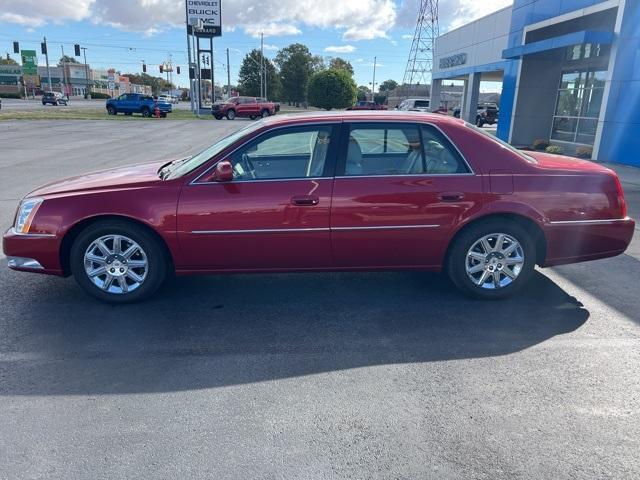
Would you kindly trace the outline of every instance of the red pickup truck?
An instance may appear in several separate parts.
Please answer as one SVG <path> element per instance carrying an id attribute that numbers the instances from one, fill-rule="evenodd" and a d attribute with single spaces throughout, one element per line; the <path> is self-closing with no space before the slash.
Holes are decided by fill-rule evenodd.
<path id="1" fill-rule="evenodd" d="M 225 117 L 230 120 L 240 117 L 248 117 L 252 119 L 259 117 L 267 117 L 276 113 L 276 105 L 272 102 L 265 101 L 259 98 L 253 97 L 238 96 L 230 98 L 225 102 L 217 102 L 212 105 L 211 110 L 214 117 L 219 120 Z"/>

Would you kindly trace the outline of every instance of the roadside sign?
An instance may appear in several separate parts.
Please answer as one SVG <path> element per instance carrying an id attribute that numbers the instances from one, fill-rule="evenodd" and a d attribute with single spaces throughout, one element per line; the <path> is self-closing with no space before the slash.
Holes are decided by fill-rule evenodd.
<path id="1" fill-rule="evenodd" d="M 22 63 L 22 67 L 23 75 L 37 75 L 37 56 L 35 50 L 22 50 L 21 53 Z"/>
<path id="2" fill-rule="evenodd" d="M 195 33 L 200 37 L 214 37 L 222 35 L 221 28 L 221 0 L 186 0 L 186 15 L 187 33 L 192 34 L 192 26 L 200 20 L 203 26 L 203 30 Z"/>
<path id="3" fill-rule="evenodd" d="M 111 90 L 115 90 L 115 83 L 113 81 L 109 81 L 108 84 L 108 89 Z"/>

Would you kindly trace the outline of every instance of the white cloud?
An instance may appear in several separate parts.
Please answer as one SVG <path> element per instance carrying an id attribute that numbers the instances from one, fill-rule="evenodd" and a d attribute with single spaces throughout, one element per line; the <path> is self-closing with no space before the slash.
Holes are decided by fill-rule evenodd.
<path id="1" fill-rule="evenodd" d="M 496 11 L 513 3 L 513 0 L 449 0 L 445 2 L 439 2 L 439 28 L 441 33 L 453 29 L 477 19 Z M 420 0 L 403 0 L 399 9 L 397 20 L 397 26 L 408 28 L 415 28 L 417 20 L 417 13 L 419 9 Z M 413 35 L 403 35 L 403 38 L 412 38 Z"/>
<path id="2" fill-rule="evenodd" d="M 264 50 L 271 51 L 275 51 L 279 50 L 279 47 L 275 45 L 269 44 L 264 44 Z"/>
<path id="3" fill-rule="evenodd" d="M 357 48 L 351 45 L 342 45 L 340 46 L 329 46 L 324 49 L 325 52 L 334 53 L 351 53 L 355 51 L 356 49 Z"/>
<path id="4" fill-rule="evenodd" d="M 404 34 L 400 37 L 403 39 L 413 39 L 414 35 L 410 34 Z"/>
<path id="5" fill-rule="evenodd" d="M 270 36 L 295 35 L 300 33 L 303 27 L 326 29 L 336 29 L 342 32 L 345 39 L 358 40 L 386 37 L 387 31 L 393 27 L 396 17 L 396 5 L 394 0 L 354 0 L 339 2 L 332 0 L 227 0 L 223 6 L 223 27 L 226 32 L 239 27 L 252 36 L 259 36 L 261 31 Z M 0 23 L 14 23 L 31 26 L 38 26 L 48 23 L 88 20 L 96 24 L 108 25 L 123 30 L 153 34 L 170 28 L 184 25 L 184 0 L 64 0 L 0 0 Z M 374 12 L 369 15 L 362 12 Z"/>

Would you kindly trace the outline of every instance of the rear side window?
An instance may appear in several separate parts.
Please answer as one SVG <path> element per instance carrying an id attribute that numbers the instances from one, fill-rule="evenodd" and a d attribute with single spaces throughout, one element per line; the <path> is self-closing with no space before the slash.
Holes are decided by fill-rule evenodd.
<path id="1" fill-rule="evenodd" d="M 378 124 L 351 124 L 345 158 L 344 175 L 349 176 L 428 174 L 426 175 L 468 173 L 466 164 L 457 151 L 435 128 L 416 124 Z"/>

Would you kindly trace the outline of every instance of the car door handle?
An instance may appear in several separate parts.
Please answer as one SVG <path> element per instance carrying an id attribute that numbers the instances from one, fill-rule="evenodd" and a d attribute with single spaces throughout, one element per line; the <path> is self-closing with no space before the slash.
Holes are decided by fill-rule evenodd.
<path id="1" fill-rule="evenodd" d="M 316 206 L 319 202 L 319 198 L 314 195 L 303 195 L 299 196 L 295 196 L 291 198 L 291 203 L 295 205 L 302 206 Z"/>
<path id="2" fill-rule="evenodd" d="M 443 201 L 458 201 L 463 199 L 464 197 L 464 193 L 460 192 L 444 192 L 440 194 L 439 194 L 438 198 Z"/>

